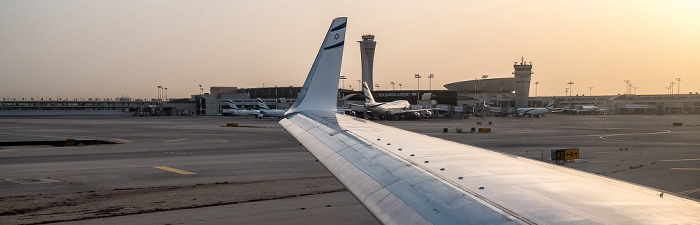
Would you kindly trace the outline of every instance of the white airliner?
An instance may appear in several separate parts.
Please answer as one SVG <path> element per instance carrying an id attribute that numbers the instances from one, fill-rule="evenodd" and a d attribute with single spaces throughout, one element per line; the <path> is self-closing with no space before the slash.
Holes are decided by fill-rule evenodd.
<path id="1" fill-rule="evenodd" d="M 555 98 L 556 97 L 553 97 L 545 108 L 520 108 L 516 109 L 516 115 L 520 117 L 525 116 L 533 117 L 531 116 L 540 117 L 544 117 L 544 114 L 552 113 L 551 112 L 554 108 L 553 109 Z"/>
<path id="2" fill-rule="evenodd" d="M 342 17 L 333 20 L 312 66 L 297 100 L 279 123 L 302 144 L 383 224 L 697 224 L 700 220 L 700 203 L 659 190 L 548 163 L 448 141 L 415 133 L 357 118 L 336 113 L 337 96 L 347 18 Z"/>
<path id="3" fill-rule="evenodd" d="M 270 117 L 276 117 L 281 118 L 285 117 L 285 114 L 286 110 L 274 109 L 272 109 L 267 106 L 262 99 L 258 98 L 256 100 L 257 103 L 260 108 L 260 112 L 264 115 Z"/>
<path id="4" fill-rule="evenodd" d="M 253 110 L 239 109 L 234 103 L 231 99 L 228 100 L 230 107 L 230 109 L 225 109 L 224 108 L 223 113 L 228 113 L 237 116 L 255 116 L 255 118 L 261 118 L 264 116 L 261 112 L 257 110 Z"/>
<path id="5" fill-rule="evenodd" d="M 372 94 L 368 87 L 367 83 L 363 81 L 363 90 L 365 101 L 364 105 L 365 109 L 370 112 L 378 119 L 401 119 L 416 118 L 420 118 L 422 114 L 428 117 L 433 113 L 428 109 L 416 109 L 414 110 L 410 109 L 410 103 L 405 100 L 398 100 L 390 102 L 375 102 Z"/>
<path id="6" fill-rule="evenodd" d="M 571 114 L 594 114 L 598 113 L 599 109 L 597 106 L 593 105 L 575 105 L 573 106 L 568 106 L 564 108 L 562 112 L 564 113 Z"/>

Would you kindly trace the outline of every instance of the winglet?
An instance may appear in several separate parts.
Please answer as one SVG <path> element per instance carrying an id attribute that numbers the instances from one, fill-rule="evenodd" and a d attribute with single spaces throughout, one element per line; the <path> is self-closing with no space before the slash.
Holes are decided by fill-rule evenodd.
<path id="1" fill-rule="evenodd" d="M 287 112 L 287 114 L 308 110 L 337 111 L 337 99 L 338 87 L 342 58 L 347 21 L 347 17 L 340 17 L 333 20 L 327 32 L 324 40 L 321 46 L 300 93 L 293 106 Z"/>

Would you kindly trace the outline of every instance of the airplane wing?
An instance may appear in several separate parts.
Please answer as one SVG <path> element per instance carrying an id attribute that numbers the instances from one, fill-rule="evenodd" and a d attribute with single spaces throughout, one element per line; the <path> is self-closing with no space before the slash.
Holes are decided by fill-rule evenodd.
<path id="1" fill-rule="evenodd" d="M 313 154 L 379 221 L 385 224 L 691 224 L 700 221 L 700 202 L 668 194 L 660 196 L 659 190 L 530 159 L 514 156 L 418 134 L 365 120 L 335 113 L 335 103 L 332 98 L 321 104 L 317 101 L 307 101 L 336 93 L 340 65 L 338 55 L 342 55 L 342 47 L 328 50 L 330 36 L 341 27 L 343 35 L 347 18 L 336 18 L 333 22 L 294 108 L 279 123 Z M 319 84 L 333 87 L 328 89 L 316 88 Z"/>
<path id="2" fill-rule="evenodd" d="M 430 108 L 426 109 L 407 109 L 402 111 L 409 112 L 421 112 L 434 110 L 438 110 L 438 108 Z"/>
<path id="3" fill-rule="evenodd" d="M 657 190 L 526 158 L 512 156 L 414 133 L 356 118 L 325 111 L 304 111 L 290 116 L 279 123 L 292 134 L 367 207 L 370 212 L 382 222 L 388 224 L 542 224 L 569 224 L 574 223 L 597 224 L 613 223 L 624 224 L 648 224 L 691 223 L 700 221 L 700 203 L 667 194 L 661 199 Z"/>

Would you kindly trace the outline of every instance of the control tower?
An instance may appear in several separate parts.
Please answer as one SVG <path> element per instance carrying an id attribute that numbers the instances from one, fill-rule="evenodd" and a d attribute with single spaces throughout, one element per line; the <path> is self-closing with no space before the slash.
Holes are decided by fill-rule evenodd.
<path id="1" fill-rule="evenodd" d="M 362 75 L 362 82 L 366 82 L 370 90 L 373 91 L 374 86 L 373 81 L 373 65 L 374 55 L 376 44 L 374 40 L 375 35 L 362 35 L 362 41 L 358 41 L 360 44 L 361 55 Z"/>
<path id="2" fill-rule="evenodd" d="M 516 108 L 524 107 L 528 107 L 528 100 L 529 96 L 530 84 L 532 72 L 532 62 L 528 63 L 524 61 L 524 57 L 522 57 L 520 63 L 516 62 L 514 64 L 514 70 L 513 75 L 514 73 L 515 88 L 514 86 L 515 94 L 515 104 Z"/>

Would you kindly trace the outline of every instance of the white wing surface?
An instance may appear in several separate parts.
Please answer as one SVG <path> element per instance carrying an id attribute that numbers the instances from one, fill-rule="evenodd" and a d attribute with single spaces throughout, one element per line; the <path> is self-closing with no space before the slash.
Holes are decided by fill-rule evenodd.
<path id="1" fill-rule="evenodd" d="M 335 100 L 330 107 L 306 100 L 317 99 L 308 95 L 320 94 L 336 96 L 340 66 L 339 57 L 333 57 L 330 62 L 318 57 L 306 81 L 299 100 L 295 103 L 296 109 L 287 113 L 287 118 L 281 120 L 280 124 L 293 135 L 380 221 L 385 224 L 697 224 L 700 220 L 700 202 L 666 194 L 660 199 L 658 190 L 529 159 L 507 155 L 484 149 L 443 140 L 335 113 Z M 319 53 L 323 55 L 330 34 L 341 22 L 345 30 L 345 18 L 338 18 L 333 22 Z M 325 93 L 311 91 L 317 85 L 331 86 L 333 90 Z M 314 68 L 326 67 L 323 74 L 314 73 Z M 317 78 L 324 77 L 322 82 L 315 82 Z"/>

